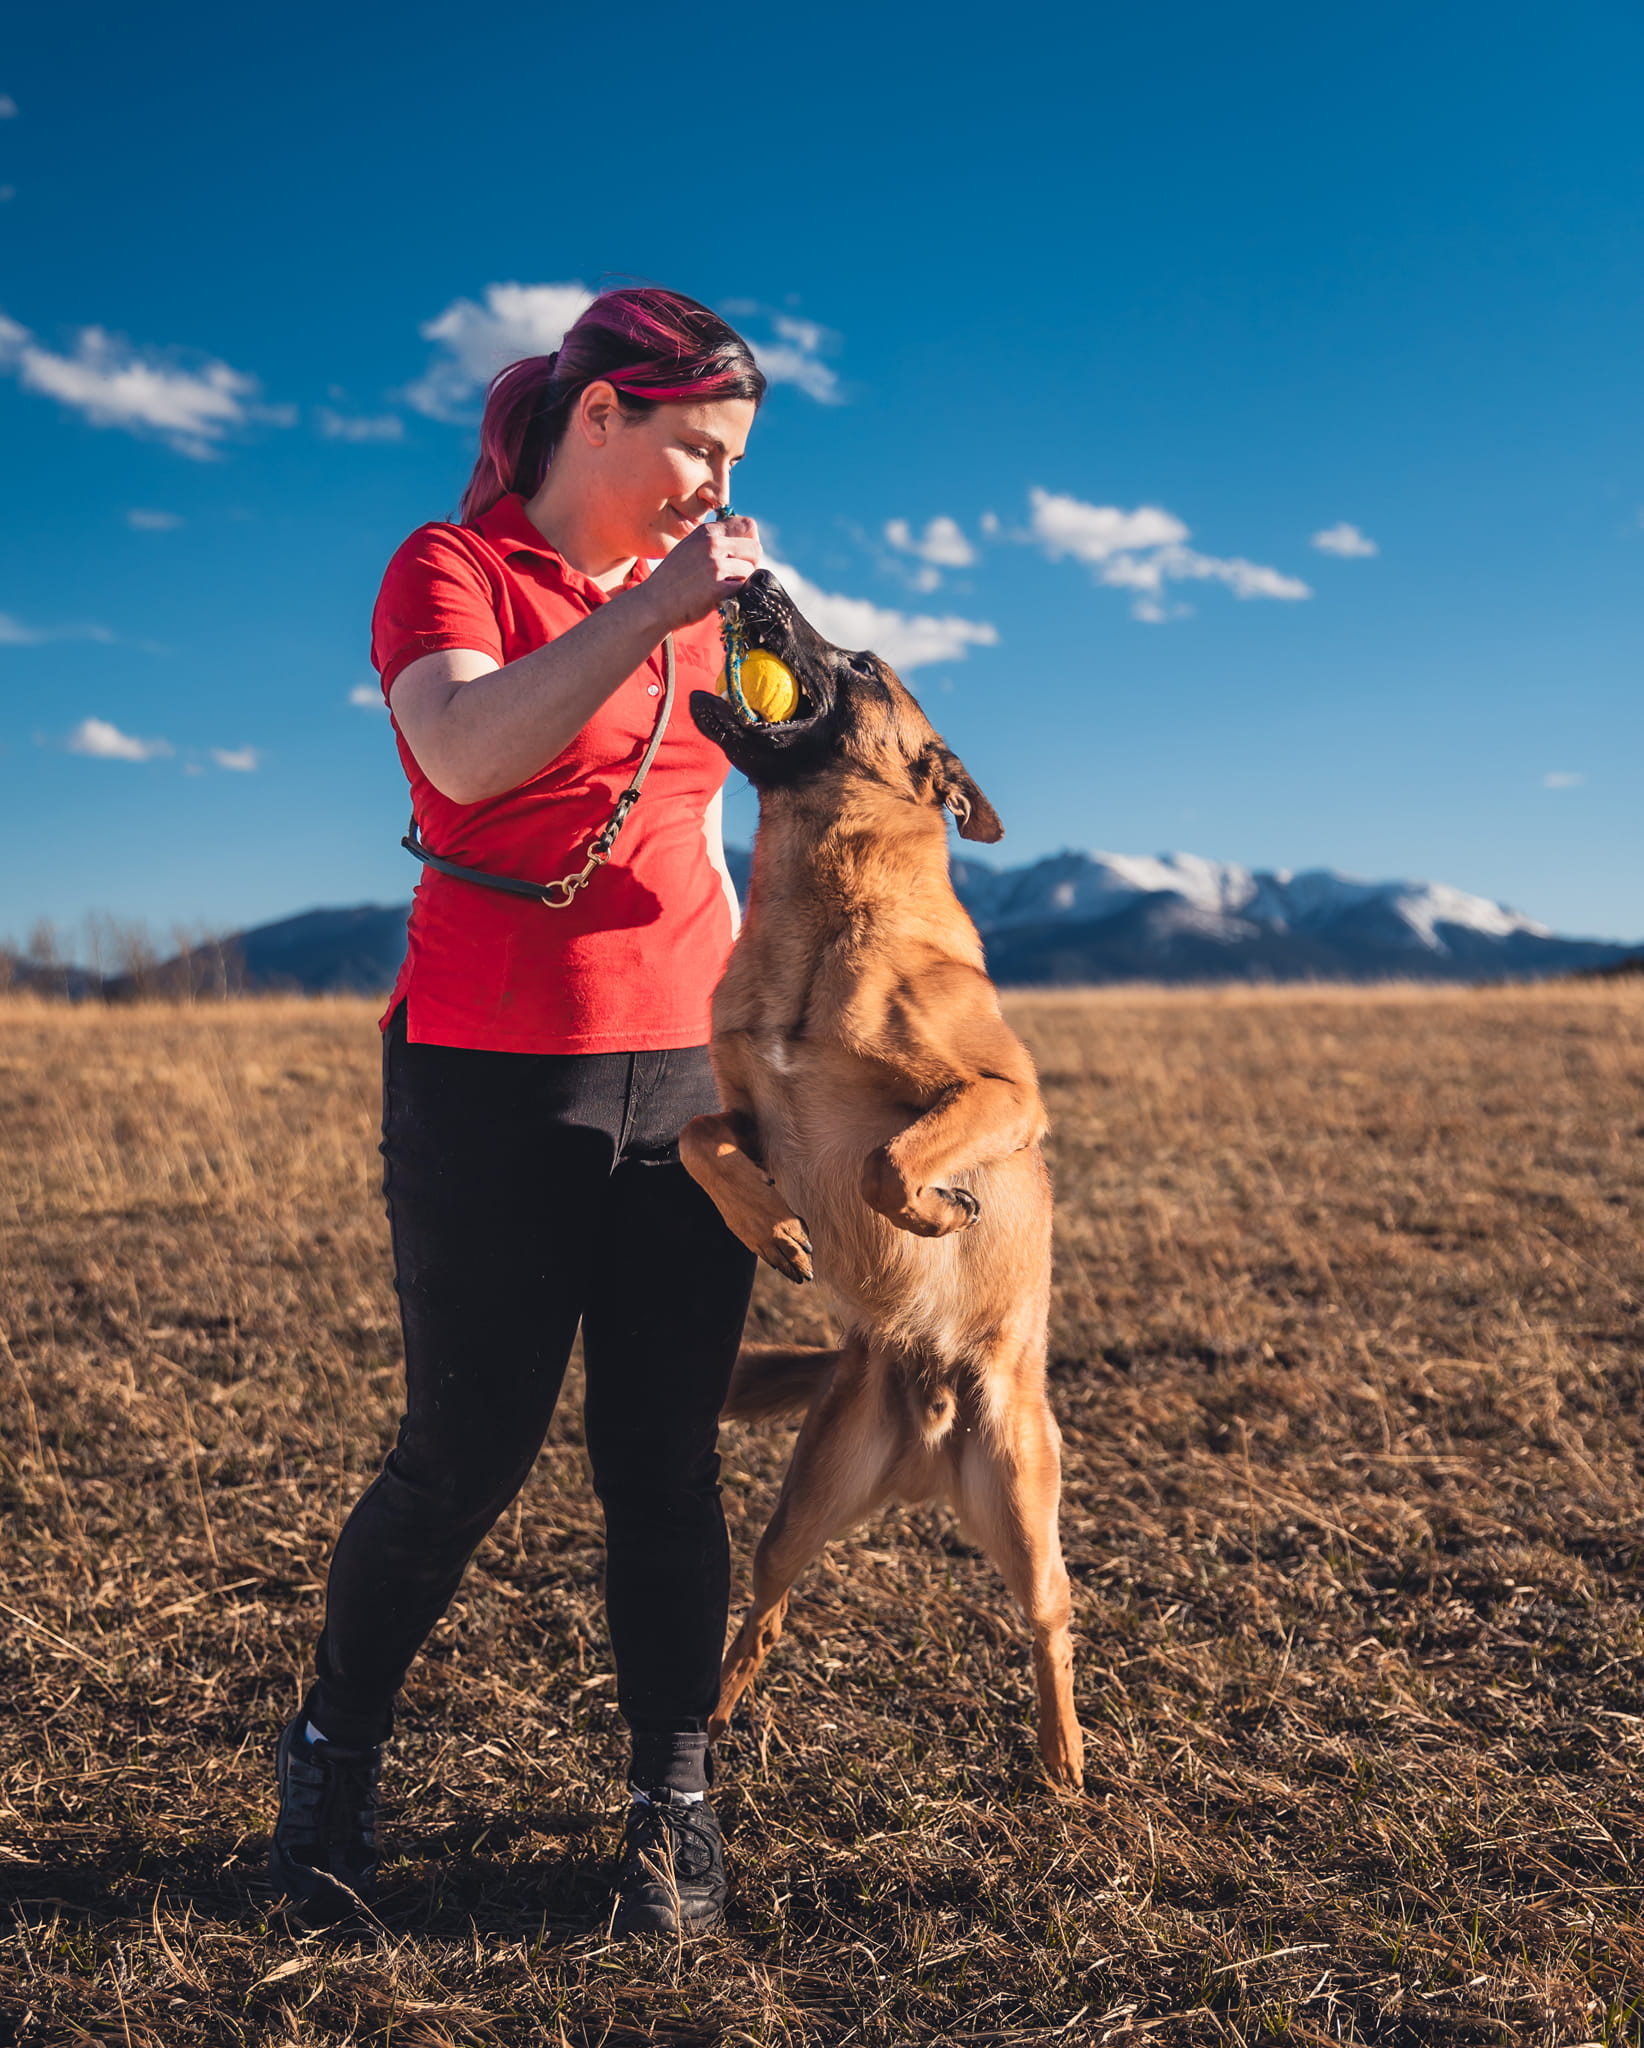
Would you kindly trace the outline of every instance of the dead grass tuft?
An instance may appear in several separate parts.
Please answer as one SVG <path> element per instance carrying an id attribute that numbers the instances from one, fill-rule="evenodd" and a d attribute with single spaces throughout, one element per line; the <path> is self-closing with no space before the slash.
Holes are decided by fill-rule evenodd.
<path id="1" fill-rule="evenodd" d="M 994 1575 L 943 1513 L 895 1511 L 834 1549 L 797 1591 L 789 1633 L 726 1750 L 722 1799 L 740 1886 L 731 1932 L 675 1953 L 610 1945 L 601 1917 L 622 1751 L 603 1639 L 598 1521 L 570 1396 L 526 1496 L 495 1532 L 413 1680 L 391 1762 L 384 1926 L 368 1941 L 297 1937 L 264 1916 L 273 1735 L 297 1698 L 334 1529 L 390 1440 L 399 1409 L 397 1339 L 376 1181 L 377 1046 L 366 1005 L 264 1001 L 189 1009 L 0 1003 L 0 1373 L 10 1385 L 1 1440 L 0 2023 L 22 2042 L 453 2048 L 460 2044 L 1103 2042 L 1639 2043 L 1644 2037 L 1640 1760 L 1644 1742 L 1640 1304 L 1644 1299 L 1644 987 L 1620 981 L 1529 991 L 1110 992 L 1013 1000 L 1045 1075 L 1060 1205 L 1053 1387 L 1067 1437 L 1065 1531 L 1078 1605 L 1089 1793 L 1056 1798 L 1035 1780 L 1027 1644 Z M 786 1430 L 728 1430 L 725 1492 L 743 1568 L 781 1473 Z M 760 1335 L 806 1334 L 811 1304 L 767 1274 L 755 1302 Z"/>

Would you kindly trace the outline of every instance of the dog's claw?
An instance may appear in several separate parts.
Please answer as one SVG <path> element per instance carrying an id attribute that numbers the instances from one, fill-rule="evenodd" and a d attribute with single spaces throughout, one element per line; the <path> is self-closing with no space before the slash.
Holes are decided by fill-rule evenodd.
<path id="1" fill-rule="evenodd" d="M 793 1218 L 775 1228 L 760 1250 L 760 1256 L 795 1284 L 805 1284 L 813 1279 L 812 1247 L 806 1227 L 800 1219 Z"/>
<path id="2" fill-rule="evenodd" d="M 881 1146 L 868 1156 L 863 1166 L 862 1193 L 867 1203 L 897 1228 L 919 1237 L 942 1237 L 968 1228 L 980 1215 L 980 1201 L 966 1189 L 928 1184 L 919 1188 L 911 1187 L 902 1168 L 895 1163 L 888 1147 Z"/>

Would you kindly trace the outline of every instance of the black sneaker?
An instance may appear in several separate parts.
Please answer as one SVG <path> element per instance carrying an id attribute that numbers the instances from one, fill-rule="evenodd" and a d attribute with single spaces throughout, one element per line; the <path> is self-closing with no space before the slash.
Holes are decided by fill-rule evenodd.
<path id="1" fill-rule="evenodd" d="M 305 1736 L 306 1715 L 301 1709 L 282 1733 L 275 1758 L 281 1804 L 268 1859 L 271 1884 L 304 1918 L 327 1921 L 344 1917 L 374 1903 L 378 1862 L 375 1828 L 383 1746 L 343 1751 L 326 1742 L 312 1743 Z"/>
<path id="2" fill-rule="evenodd" d="M 669 1791 L 658 1791 L 631 1804 L 616 1879 L 616 1908 L 611 1930 L 618 1935 L 657 1933 L 671 1935 L 707 1933 L 724 1920 L 727 1889 L 722 1836 L 717 1818 L 705 1798 L 691 1801 Z"/>

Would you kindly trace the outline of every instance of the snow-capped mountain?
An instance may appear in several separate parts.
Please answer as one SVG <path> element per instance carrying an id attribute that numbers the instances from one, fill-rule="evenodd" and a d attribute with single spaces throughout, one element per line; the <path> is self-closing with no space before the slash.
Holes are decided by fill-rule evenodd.
<path id="1" fill-rule="evenodd" d="M 966 857 L 953 861 L 955 888 L 979 925 L 996 979 L 1014 982 L 1074 982 L 1122 979 L 1477 978 L 1540 974 L 1608 964 L 1629 954 L 1627 946 L 1561 938 L 1516 910 L 1445 884 L 1411 880 L 1363 881 L 1330 870 L 1258 871 L 1185 853 L 1155 856 L 1068 851 L 1024 867 L 1000 870 Z"/>
<path id="2" fill-rule="evenodd" d="M 1146 856 L 1068 851 L 1024 868 L 998 871 L 969 858 L 954 861 L 955 886 L 982 932 L 1054 920 L 1101 920 L 1145 896 L 1172 896 L 1199 915 L 1192 927 L 1235 943 L 1261 927 L 1278 932 L 1321 930 L 1349 913 L 1375 912 L 1408 932 L 1406 943 L 1443 955 L 1448 949 L 1441 925 L 1501 939 L 1518 932 L 1549 939 L 1550 929 L 1496 902 L 1441 884 L 1405 881 L 1364 882 L 1330 870 L 1260 872 L 1186 853 Z"/>
<path id="3" fill-rule="evenodd" d="M 956 889 L 983 934 L 991 973 L 1003 984 L 1086 984 L 1125 981 L 1327 980 L 1532 978 L 1626 961 L 1644 964 L 1644 948 L 1557 937 L 1517 911 L 1442 884 L 1406 881 L 1362 882 L 1328 870 L 1260 872 L 1187 854 L 1154 857 L 1068 851 L 1032 864 L 1000 870 L 965 856 L 952 862 Z M 225 974 L 231 986 L 317 991 L 381 991 L 392 984 L 403 956 L 408 905 L 316 910 L 240 933 L 199 955 L 199 985 L 213 988 Z M 13 981 L 91 994 L 89 979 L 78 969 L 52 979 L 33 963 L 12 961 Z M 739 893 L 746 900 L 751 858 L 746 849 L 730 848 L 726 859 Z M 122 984 L 108 984 L 104 993 L 130 993 Z"/>

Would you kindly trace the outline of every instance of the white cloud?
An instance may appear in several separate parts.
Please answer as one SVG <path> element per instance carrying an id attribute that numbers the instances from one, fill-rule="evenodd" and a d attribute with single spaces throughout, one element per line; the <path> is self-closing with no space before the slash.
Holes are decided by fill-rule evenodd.
<path id="1" fill-rule="evenodd" d="M 970 647 L 996 645 L 999 636 L 993 624 L 951 616 L 910 615 L 875 605 L 869 601 L 823 591 L 798 572 L 767 557 L 767 565 L 788 592 L 806 619 L 827 639 L 844 648 L 873 650 L 902 675 L 934 662 L 963 659 Z"/>
<path id="2" fill-rule="evenodd" d="M 172 755 L 174 748 L 164 739 L 143 740 L 125 733 L 111 723 L 96 717 L 85 717 L 67 740 L 69 751 L 94 758 L 141 762 Z"/>
<path id="3" fill-rule="evenodd" d="M 0 645 L 27 646 L 62 640 L 88 640 L 104 644 L 112 644 L 116 636 L 106 627 L 94 624 L 81 624 L 58 627 L 33 626 L 13 614 L 0 612 Z"/>
<path id="4" fill-rule="evenodd" d="M 352 443 L 397 442 L 404 438 L 404 424 L 398 415 L 392 414 L 365 417 L 340 415 L 329 407 L 316 408 L 315 417 L 320 433 L 326 438 Z"/>
<path id="5" fill-rule="evenodd" d="M 1098 582 L 1138 593 L 1132 616 L 1150 624 L 1185 615 L 1190 607 L 1164 605 L 1159 596 L 1169 581 L 1219 580 L 1240 599 L 1305 600 L 1313 594 L 1304 581 L 1241 557 L 1215 558 L 1185 546 L 1191 530 L 1180 520 L 1159 506 L 1141 506 L 1132 510 L 1086 503 L 1071 496 L 1033 488 L 1031 534 L 1051 561 L 1070 556 L 1087 564 Z"/>
<path id="6" fill-rule="evenodd" d="M 1227 585 L 1238 599 L 1265 598 L 1283 601 L 1297 601 L 1311 598 L 1311 588 L 1302 580 L 1239 557 L 1226 559 L 1209 557 L 1184 547 L 1161 548 L 1156 558 L 1165 580 L 1217 580 Z"/>
<path id="7" fill-rule="evenodd" d="M 375 710 L 387 709 L 379 686 L 368 683 L 361 683 L 350 689 L 348 696 L 349 704 L 356 707 Z"/>
<path id="8" fill-rule="evenodd" d="M 8 94 L 0 94 L 0 119 L 6 119 L 15 118 L 19 111 L 16 101 Z"/>
<path id="9" fill-rule="evenodd" d="M 81 413 L 90 424 L 138 433 L 155 432 L 179 452 L 198 459 L 211 458 L 224 437 L 254 421 L 288 426 L 295 416 L 291 408 L 262 405 L 257 380 L 210 358 L 189 366 L 174 352 L 143 351 L 96 325 L 79 330 L 71 355 L 47 350 L 29 330 L 0 313 L 0 367 L 13 372 L 25 388 L 53 398 Z"/>
<path id="10" fill-rule="evenodd" d="M 248 773 L 256 770 L 261 758 L 257 750 L 249 745 L 238 749 L 210 748 L 211 757 L 218 767 L 230 771 Z"/>
<path id="11" fill-rule="evenodd" d="M 771 384 L 792 384 L 820 403 L 841 403 L 837 375 L 830 366 L 800 349 L 785 343 L 750 343 L 761 370 Z"/>
<path id="12" fill-rule="evenodd" d="M 1127 513 L 1118 507 L 1087 504 L 1065 494 L 1054 494 L 1036 487 L 1030 492 L 1033 534 L 1052 561 L 1067 554 L 1090 565 L 1101 564 L 1118 552 L 1186 541 L 1190 529 L 1162 508 L 1143 506 Z"/>
<path id="13" fill-rule="evenodd" d="M 156 532 L 176 530 L 185 523 L 181 515 L 162 510 L 143 508 L 131 508 L 125 515 L 127 525 L 135 531 Z"/>
<path id="14" fill-rule="evenodd" d="M 817 354 L 837 345 L 839 337 L 820 323 L 792 315 L 779 313 L 771 315 L 771 324 L 779 336 L 808 354 Z"/>
<path id="15" fill-rule="evenodd" d="M 745 333 L 761 370 L 771 384 L 785 383 L 794 385 L 821 404 L 844 403 L 837 374 L 821 357 L 840 346 L 840 336 L 818 322 L 766 308 L 754 300 L 724 301 L 723 310 L 729 316 L 742 321 L 754 316 L 767 320 L 777 339 L 762 341 Z"/>
<path id="16" fill-rule="evenodd" d="M 1317 550 L 1343 558 L 1369 558 L 1379 554 L 1379 546 L 1355 526 L 1345 521 L 1311 535 L 1310 545 Z"/>
<path id="17" fill-rule="evenodd" d="M 593 300 L 594 295 L 579 281 L 552 284 L 493 283 L 485 288 L 483 305 L 466 298 L 457 299 L 419 329 L 423 338 L 436 344 L 436 352 L 425 373 L 404 392 L 405 400 L 426 416 L 451 424 L 469 424 L 474 402 L 498 371 L 516 360 L 557 350 L 567 330 Z"/>
<path id="18" fill-rule="evenodd" d="M 761 370 L 771 383 L 791 383 L 820 403 L 842 403 L 837 374 L 821 357 L 822 351 L 839 345 L 837 335 L 815 322 L 783 314 L 772 314 L 770 323 L 779 338 L 775 343 L 750 342 Z"/>
<path id="19" fill-rule="evenodd" d="M 1552 771 L 1543 776 L 1543 787 L 1550 789 L 1564 789 L 1578 787 L 1584 783 L 1584 774 L 1574 771 Z"/>
<path id="20" fill-rule="evenodd" d="M 905 519 L 892 519 L 884 528 L 886 538 L 895 549 L 914 556 L 933 568 L 959 568 L 971 566 L 977 559 L 976 551 L 955 520 L 945 515 L 939 515 L 928 521 L 922 535 L 915 535 Z"/>
<path id="21" fill-rule="evenodd" d="M 0 187 L 0 203 L 5 203 L 14 199 L 17 195 L 17 187 L 7 184 Z"/>

